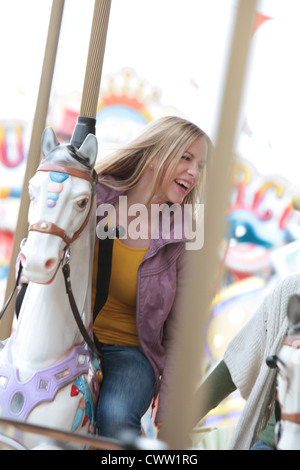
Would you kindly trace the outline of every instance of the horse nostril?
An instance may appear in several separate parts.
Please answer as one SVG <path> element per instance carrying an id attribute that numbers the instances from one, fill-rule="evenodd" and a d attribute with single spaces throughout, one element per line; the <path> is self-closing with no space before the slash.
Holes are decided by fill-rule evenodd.
<path id="1" fill-rule="evenodd" d="M 48 259 L 45 263 L 45 267 L 47 270 L 51 270 L 56 263 L 56 259 L 54 258 L 50 258 L 52 259 Z"/>
<path id="2" fill-rule="evenodd" d="M 20 257 L 21 261 L 23 267 L 26 267 L 26 259 L 25 255 L 21 253 Z"/>

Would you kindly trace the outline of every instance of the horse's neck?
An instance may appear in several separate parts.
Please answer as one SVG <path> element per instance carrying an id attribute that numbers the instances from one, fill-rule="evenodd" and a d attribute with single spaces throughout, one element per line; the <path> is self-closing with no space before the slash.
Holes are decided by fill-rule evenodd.
<path id="1" fill-rule="evenodd" d="M 295 335 L 296 336 L 290 336 L 285 339 L 284 344 L 280 352 L 280 357 L 285 364 L 284 372 L 287 374 L 289 380 L 284 379 L 280 376 L 278 376 L 278 397 L 281 407 L 281 414 L 291 415 L 284 417 L 282 434 L 279 443 L 278 448 L 284 450 L 300 450 L 300 425 L 292 421 L 300 411 L 299 406 L 299 394 L 300 372 L 299 364 L 300 360 L 300 349 L 298 349 L 300 342 L 300 337 Z"/>
<path id="2" fill-rule="evenodd" d="M 283 450 L 299 450 L 300 448 L 300 426 L 297 424 L 291 422 L 285 421 L 283 424 L 283 431 L 280 439 L 278 445 L 278 449 Z"/>
<path id="3" fill-rule="evenodd" d="M 46 367 L 55 362 L 61 357 L 73 346 L 81 342 L 82 338 L 79 332 L 78 327 L 74 320 L 66 290 L 62 272 L 60 267 L 54 279 L 49 285 L 29 284 L 23 302 L 14 338 L 12 350 L 14 362 L 22 369 L 34 370 Z M 94 246 L 94 237 L 90 234 L 83 234 L 71 246 L 71 256 L 70 265 L 72 290 L 79 312 L 83 314 L 82 318 L 87 329 L 91 322 L 91 291 L 92 257 Z"/>

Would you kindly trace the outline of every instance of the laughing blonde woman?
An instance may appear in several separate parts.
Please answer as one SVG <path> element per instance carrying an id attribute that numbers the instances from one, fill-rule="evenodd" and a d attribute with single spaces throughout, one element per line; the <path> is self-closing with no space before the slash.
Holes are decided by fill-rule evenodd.
<path id="1" fill-rule="evenodd" d="M 124 146 L 111 156 L 101 160 L 96 169 L 98 174 L 97 196 L 99 223 L 97 229 L 99 240 L 95 252 L 93 295 L 95 307 L 94 334 L 101 347 L 103 379 L 97 410 L 97 429 L 101 436 L 118 437 L 120 431 L 128 429 L 141 435 L 141 418 L 159 395 L 159 401 L 156 422 L 163 422 L 172 359 L 171 346 L 178 316 L 185 313 L 178 310 L 178 300 L 188 276 L 186 260 L 188 238 L 183 217 L 187 218 L 187 206 L 191 214 L 204 197 L 206 174 L 211 145 L 208 137 L 198 126 L 180 117 L 170 116 L 151 122 L 136 139 Z M 112 254 L 108 253 L 106 245 L 102 247 L 101 240 L 105 225 L 121 227 L 119 237 L 114 239 Z M 105 274 L 101 256 L 108 260 L 111 269 Z M 107 286 L 103 307 L 103 292 L 97 297 L 103 286 Z"/>

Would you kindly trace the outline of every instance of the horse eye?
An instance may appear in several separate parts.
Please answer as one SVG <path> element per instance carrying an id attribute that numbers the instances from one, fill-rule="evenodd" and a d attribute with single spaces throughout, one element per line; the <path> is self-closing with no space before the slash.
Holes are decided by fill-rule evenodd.
<path id="1" fill-rule="evenodd" d="M 82 199 L 77 202 L 77 206 L 81 209 L 84 209 L 88 203 L 89 199 L 88 201 L 88 198 L 84 198 Z"/>

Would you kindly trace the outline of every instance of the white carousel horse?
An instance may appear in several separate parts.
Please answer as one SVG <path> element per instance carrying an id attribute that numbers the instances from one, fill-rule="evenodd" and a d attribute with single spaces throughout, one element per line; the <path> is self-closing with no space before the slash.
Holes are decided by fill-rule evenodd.
<path id="1" fill-rule="evenodd" d="M 277 367 L 278 371 L 277 380 L 277 399 L 280 409 L 280 420 L 277 424 L 279 425 L 276 434 L 277 441 L 276 448 L 279 450 L 300 450 L 300 296 L 294 293 L 289 300 L 287 313 L 289 325 L 289 329 L 283 345 L 278 355 L 269 357 L 266 361 L 270 367 Z"/>
<path id="2" fill-rule="evenodd" d="M 76 304 L 85 328 L 90 332 L 92 327 L 91 294 L 92 261 L 94 249 L 96 217 L 95 174 L 93 168 L 97 153 L 97 141 L 95 135 L 89 134 L 79 149 L 66 145 L 60 145 L 53 130 L 46 127 L 42 139 L 43 160 L 29 183 L 30 206 L 28 216 L 29 228 L 27 241 L 20 250 L 24 276 L 30 281 L 22 304 L 16 329 L 0 352 L 0 417 L 17 420 L 70 432 L 75 431 L 84 434 L 92 432 L 95 420 L 94 406 L 99 390 L 98 374 L 100 367 L 78 328 L 73 316 L 62 271 L 59 267 L 63 263 L 70 270 L 68 280 L 72 287 Z M 25 435 L 25 446 L 30 449 L 41 444 L 36 436 Z"/>

